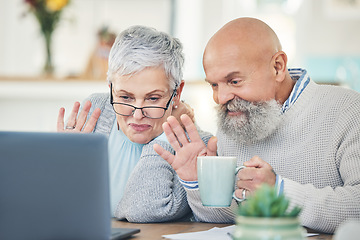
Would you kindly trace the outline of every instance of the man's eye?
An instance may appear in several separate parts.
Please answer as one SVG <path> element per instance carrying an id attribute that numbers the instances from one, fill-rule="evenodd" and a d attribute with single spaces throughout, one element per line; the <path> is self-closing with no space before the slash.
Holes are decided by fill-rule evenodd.
<path id="1" fill-rule="evenodd" d="M 213 88 L 217 87 L 219 85 L 215 83 L 209 83 L 209 85 Z"/>
<path id="2" fill-rule="evenodd" d="M 230 83 L 232 85 L 236 85 L 240 84 L 241 81 L 239 80 L 231 80 Z"/>

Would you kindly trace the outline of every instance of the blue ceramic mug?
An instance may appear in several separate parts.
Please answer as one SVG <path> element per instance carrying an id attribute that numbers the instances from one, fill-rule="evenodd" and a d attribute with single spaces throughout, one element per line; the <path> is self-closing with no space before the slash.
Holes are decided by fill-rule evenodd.
<path id="1" fill-rule="evenodd" d="M 234 192 L 235 182 L 235 177 L 239 171 L 246 167 L 244 166 L 236 167 L 237 163 L 237 157 L 213 156 L 198 156 L 197 159 L 197 165 L 198 181 L 201 199 L 203 206 L 214 207 L 229 207 L 234 197 L 237 201 L 241 201 L 244 199 L 239 199 L 235 196 Z"/>

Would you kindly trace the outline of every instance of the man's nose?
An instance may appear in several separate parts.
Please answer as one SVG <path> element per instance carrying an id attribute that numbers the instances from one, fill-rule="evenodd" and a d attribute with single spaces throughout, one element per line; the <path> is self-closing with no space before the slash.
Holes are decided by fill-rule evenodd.
<path id="1" fill-rule="evenodd" d="M 215 97 L 214 95 L 215 102 L 219 104 L 225 104 L 234 98 L 234 96 L 235 96 L 231 90 L 228 86 L 218 86 L 217 92 Z"/>

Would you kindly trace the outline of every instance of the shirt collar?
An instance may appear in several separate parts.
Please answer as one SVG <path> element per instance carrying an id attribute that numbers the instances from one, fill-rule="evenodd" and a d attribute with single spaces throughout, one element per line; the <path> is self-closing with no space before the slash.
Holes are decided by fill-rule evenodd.
<path id="1" fill-rule="evenodd" d="M 296 81 L 296 82 L 289 97 L 284 103 L 282 107 L 282 112 L 285 113 L 296 101 L 306 87 L 310 81 L 310 79 L 305 69 L 297 68 L 288 69 L 288 70 L 292 79 Z"/>

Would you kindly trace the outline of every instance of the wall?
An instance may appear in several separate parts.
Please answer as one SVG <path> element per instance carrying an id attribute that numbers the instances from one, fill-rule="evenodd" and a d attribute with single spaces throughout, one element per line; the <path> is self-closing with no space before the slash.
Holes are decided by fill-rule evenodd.
<path id="1" fill-rule="evenodd" d="M 66 108 L 65 112 L 66 118 L 69 116 L 74 102 L 78 101 L 82 102 L 89 94 L 96 92 L 104 92 L 109 90 L 106 83 L 92 81 L 84 85 L 84 81 L 73 81 L 69 82 L 57 81 L 17 81 L 13 79 L 10 81 L 0 81 L 0 130 L 7 131 L 56 131 L 58 112 L 61 106 Z"/>
<path id="2" fill-rule="evenodd" d="M 70 5 L 64 12 L 63 19 L 55 33 L 54 40 L 54 58 L 58 76 L 78 75 L 83 71 L 96 42 L 96 34 L 102 25 L 108 25 L 112 31 L 118 32 L 131 25 L 140 24 L 151 26 L 163 31 L 172 33 L 183 42 L 186 57 L 185 68 L 185 77 L 187 81 L 198 80 L 204 78 L 201 62 L 202 53 L 208 39 L 226 22 L 235 18 L 245 16 L 254 16 L 266 21 L 278 34 L 283 44 L 284 50 L 288 53 L 291 66 L 303 66 L 311 68 L 314 72 L 314 77 L 320 81 L 334 81 L 334 74 L 321 74 L 325 71 L 317 72 L 316 64 L 321 64 L 323 58 L 339 58 L 352 61 L 358 64 L 356 57 L 360 55 L 360 31 L 358 27 L 360 23 L 360 1 L 353 1 L 355 5 L 351 7 L 339 7 L 333 3 L 342 0 L 267 0 L 165 0 L 72 0 Z M 11 1 L 0 0 L 0 75 L 35 76 L 41 71 L 45 57 L 43 42 L 34 17 L 30 14 L 23 16 L 26 11 L 26 6 L 22 0 Z"/>
<path id="3" fill-rule="evenodd" d="M 53 49 L 57 75 L 61 77 L 69 75 L 79 75 L 84 69 L 88 59 L 95 45 L 97 31 L 104 25 L 108 25 L 112 31 L 118 32 L 132 25 L 136 25 L 140 24 L 154 27 L 163 31 L 169 31 L 170 7 L 171 1 L 167 0 L 80 0 L 72 0 L 70 5 L 64 11 L 63 18 L 54 34 Z M 22 0 L 11 1 L 5 0 L 0 0 L 0 14 L 1 18 L 0 25 L 0 75 L 35 76 L 40 72 L 43 66 L 45 53 L 44 46 L 35 17 L 30 14 L 23 15 L 27 12 L 27 7 Z"/>
<path id="4" fill-rule="evenodd" d="M 360 1 L 353 1 L 356 6 L 339 5 L 331 4 L 331 1 L 326 0 L 318 1 L 306 0 L 299 10 L 296 16 L 295 21 L 297 28 L 297 54 L 299 57 L 299 64 L 307 68 L 312 77 L 319 82 L 336 83 L 347 85 L 355 90 L 360 91 L 360 18 Z"/>
<path id="5" fill-rule="evenodd" d="M 72 0 L 71 6 L 65 11 L 64 18 L 56 32 L 54 42 L 54 54 L 58 77 L 80 74 L 84 68 L 96 41 L 96 33 L 101 26 L 108 24 L 111 29 L 118 32 L 131 25 L 140 24 L 151 26 L 163 31 L 171 32 L 183 42 L 186 59 L 184 77 L 187 83 L 194 81 L 203 82 L 204 76 L 201 64 L 202 53 L 208 39 L 226 22 L 235 18 L 245 16 L 257 17 L 265 21 L 277 32 L 285 50 L 288 54 L 290 67 L 306 67 L 314 80 L 320 82 L 340 83 L 360 91 L 360 70 L 360 6 L 349 8 L 333 7 L 332 2 L 341 0 L 185 0 Z M 0 0 L 0 130 L 10 129 L 49 131 L 55 130 L 58 107 L 65 106 L 69 111 L 75 99 L 80 101 L 92 92 L 107 91 L 106 82 L 82 81 L 28 82 L 20 81 L 16 76 L 29 76 L 36 79 L 42 68 L 44 54 L 43 43 L 34 17 L 30 15 L 22 16 L 27 10 L 22 0 Z M 183 99 L 192 104 L 199 125 L 212 133 L 216 133 L 216 115 L 209 85 L 195 84 L 185 84 Z M 174 5 L 176 10 L 173 16 L 171 10 Z"/>

